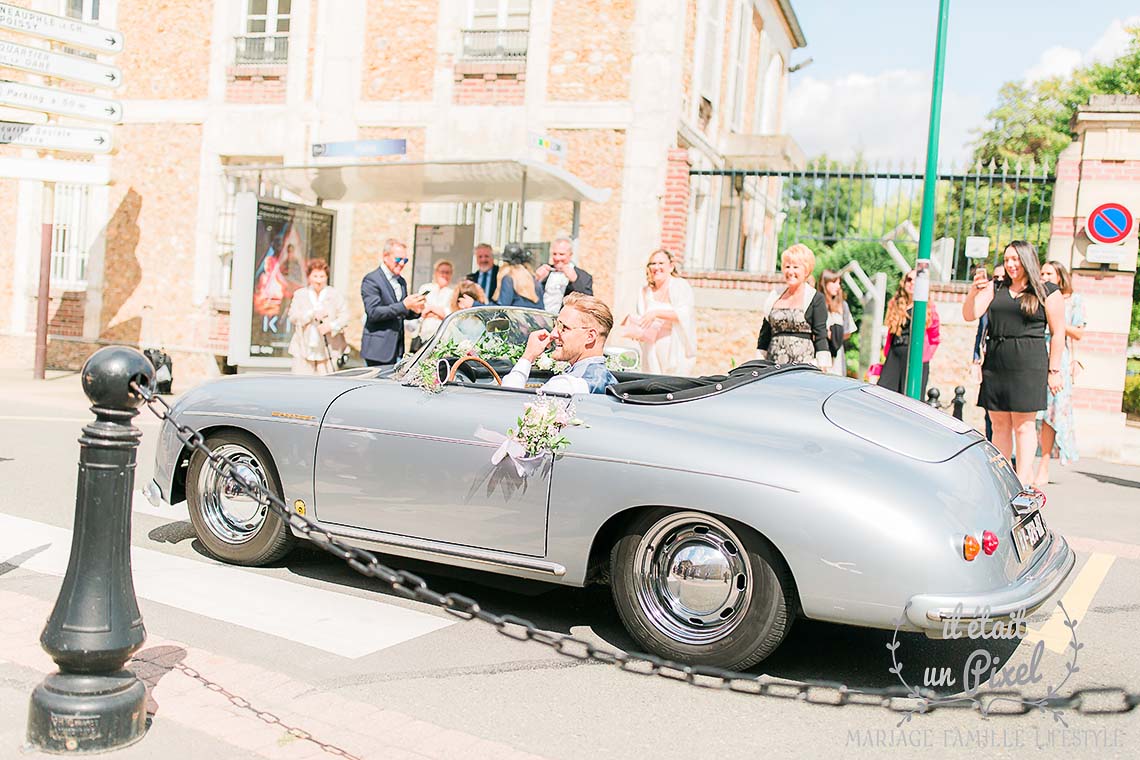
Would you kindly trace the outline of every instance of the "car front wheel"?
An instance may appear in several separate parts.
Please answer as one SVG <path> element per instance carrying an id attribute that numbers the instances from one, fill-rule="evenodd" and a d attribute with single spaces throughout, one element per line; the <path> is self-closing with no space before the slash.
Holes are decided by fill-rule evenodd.
<path id="1" fill-rule="evenodd" d="M 612 590 L 618 612 L 631 635 L 649 652 L 681 662 L 743 670 L 763 660 L 784 640 L 794 615 L 792 580 L 783 563 L 764 539 L 748 528 L 698 512 L 657 509 L 639 515 L 612 549 Z"/>
<path id="2" fill-rule="evenodd" d="M 238 565 L 259 566 L 279 560 L 293 548 L 296 540 L 284 520 L 268 509 L 267 505 L 242 492 L 233 477 L 226 476 L 209 466 L 207 456 L 196 450 L 190 460 L 186 483 L 187 500 L 191 521 L 197 536 L 209 554 L 223 561 Z M 208 436 L 206 446 L 215 453 L 229 457 L 242 480 L 253 481 L 281 497 L 282 489 L 268 452 L 262 443 L 250 434 L 239 431 L 225 431 Z"/>

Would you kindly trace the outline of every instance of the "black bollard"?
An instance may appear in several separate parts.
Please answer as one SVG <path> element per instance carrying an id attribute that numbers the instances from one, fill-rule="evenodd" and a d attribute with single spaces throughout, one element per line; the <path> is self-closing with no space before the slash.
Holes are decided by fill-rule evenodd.
<path id="1" fill-rule="evenodd" d="M 965 389 L 962 385 L 955 388 L 955 393 L 953 401 L 953 416 L 959 420 L 963 420 L 963 415 L 965 403 Z"/>
<path id="2" fill-rule="evenodd" d="M 938 409 L 942 408 L 939 402 L 940 396 L 940 392 L 938 388 L 930 388 L 927 393 L 927 399 L 926 403 L 930 406 Z"/>
<path id="3" fill-rule="evenodd" d="M 26 738 L 35 748 L 54 753 L 85 753 L 117 749 L 140 740 L 146 731 L 145 685 L 123 666 L 145 641 L 145 631 L 135 595 L 130 563 L 130 523 L 136 454 L 141 432 L 130 423 L 143 399 L 130 392 L 130 382 L 154 388 L 154 368 L 140 352 L 126 347 L 105 347 L 89 357 L 82 371 L 82 384 L 96 419 L 82 430 L 74 528 L 69 563 L 57 601 L 41 637 L 41 644 L 60 669 L 47 677 L 32 693 Z"/>

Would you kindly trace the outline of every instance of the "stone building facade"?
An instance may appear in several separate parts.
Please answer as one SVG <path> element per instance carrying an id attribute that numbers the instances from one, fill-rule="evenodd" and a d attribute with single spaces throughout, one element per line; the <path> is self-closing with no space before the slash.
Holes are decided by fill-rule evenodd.
<path id="1" fill-rule="evenodd" d="M 649 252 L 662 245 L 690 252 L 689 269 L 711 268 L 716 241 L 693 244 L 715 203 L 706 188 L 689 186 L 689 168 L 732 166 L 733 156 L 766 152 L 784 160 L 797 154 L 793 142 L 780 135 L 789 58 L 806 41 L 788 0 L 102 0 L 24 0 L 37 10 L 78 16 L 123 31 L 126 49 L 113 62 L 123 70 L 124 123 L 115 127 L 115 151 L 87 162 L 91 168 L 55 213 L 57 230 L 67 230 L 67 241 L 55 244 L 50 312 L 49 366 L 75 368 L 94 349 L 108 342 L 165 346 L 175 359 L 176 387 L 225 371 L 233 248 L 232 198 L 240 190 L 275 191 L 227 170 L 247 164 L 308 164 L 313 143 L 391 137 L 407 140 L 407 160 L 510 158 L 522 154 L 529 133 L 545 134 L 567 144 L 564 168 L 594 187 L 612 191 L 607 203 L 582 204 L 577 259 L 594 276 L 596 293 L 613 303 L 619 318 L 631 309 Z M 35 154 L 0 146 L 0 254 L 10 275 L 0 285 L 0 362 L 31 367 L 39 247 L 40 183 L 11 169 Z M 379 263 L 379 242 L 390 236 L 411 240 L 415 224 L 453 220 L 466 211 L 451 204 L 363 204 L 338 208 L 333 284 L 349 294 L 355 324 L 363 310 L 357 294 L 360 278 Z M 570 231 L 570 203 L 527 204 L 526 240 L 539 243 Z M 518 231 L 517 204 L 496 204 L 486 230 Z M 753 230 L 772 229 L 775 215 L 759 203 Z M 714 288 L 700 288 L 704 306 L 718 304 Z M 746 255 L 773 258 L 774 252 L 753 244 Z"/>

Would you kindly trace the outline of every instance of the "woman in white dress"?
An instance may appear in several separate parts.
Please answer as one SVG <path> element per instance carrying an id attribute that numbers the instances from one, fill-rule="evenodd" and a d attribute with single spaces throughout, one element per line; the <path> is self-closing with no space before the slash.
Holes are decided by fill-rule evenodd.
<path id="1" fill-rule="evenodd" d="M 439 260 L 433 270 L 433 281 L 418 291 L 426 296 L 425 307 L 419 319 L 405 321 L 405 329 L 408 334 L 426 341 L 435 334 L 441 323 L 452 311 L 452 302 L 455 288 L 452 282 L 454 267 L 449 260 Z M 416 350 L 418 346 L 411 350 Z"/>
<path id="2" fill-rule="evenodd" d="M 639 292 L 635 313 L 626 319 L 626 335 L 640 342 L 641 354 L 641 371 L 653 374 L 689 376 L 695 366 L 697 346 L 694 299 L 691 286 L 678 275 L 672 254 L 668 250 L 660 249 L 650 255 L 646 269 L 647 284 Z"/>
<path id="3" fill-rule="evenodd" d="M 321 259 L 311 259 L 305 264 L 308 286 L 294 292 L 287 316 L 294 330 L 288 351 L 293 358 L 292 372 L 298 374 L 320 375 L 333 373 L 335 361 L 344 351 L 347 346 L 343 331 L 348 321 L 348 306 L 343 296 L 328 284 L 328 263 Z"/>

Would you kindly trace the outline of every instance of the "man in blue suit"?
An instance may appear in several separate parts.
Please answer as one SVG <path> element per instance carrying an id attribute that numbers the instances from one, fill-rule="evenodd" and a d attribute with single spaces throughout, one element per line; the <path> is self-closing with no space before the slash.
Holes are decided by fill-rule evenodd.
<path id="1" fill-rule="evenodd" d="M 365 313 L 365 322 L 361 345 L 361 355 L 368 366 L 393 365 L 404 355 L 404 319 L 417 317 L 425 304 L 425 296 L 421 294 L 409 295 L 407 283 L 401 273 L 408 261 L 406 244 L 390 237 L 384 243 L 381 265 L 363 278 L 361 292 Z"/>

